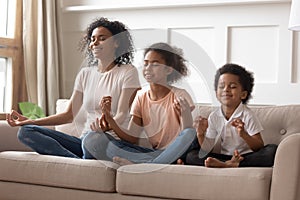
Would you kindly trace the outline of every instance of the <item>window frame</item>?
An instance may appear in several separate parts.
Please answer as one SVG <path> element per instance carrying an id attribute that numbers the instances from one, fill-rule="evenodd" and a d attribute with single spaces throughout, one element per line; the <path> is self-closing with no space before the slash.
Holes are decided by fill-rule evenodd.
<path id="1" fill-rule="evenodd" d="M 0 37 L 0 56 L 5 58 L 6 57 L 11 58 L 12 64 L 12 103 L 11 101 L 12 108 L 10 109 L 19 111 L 18 103 L 23 101 L 27 101 L 27 94 L 26 87 L 25 74 L 23 54 L 23 36 L 22 32 L 23 28 L 23 19 L 22 15 L 23 11 L 22 4 L 22 0 L 16 0 L 16 18 L 15 23 L 14 38 L 8 38 Z M 0 120 L 6 119 L 6 113 L 0 113 Z"/>

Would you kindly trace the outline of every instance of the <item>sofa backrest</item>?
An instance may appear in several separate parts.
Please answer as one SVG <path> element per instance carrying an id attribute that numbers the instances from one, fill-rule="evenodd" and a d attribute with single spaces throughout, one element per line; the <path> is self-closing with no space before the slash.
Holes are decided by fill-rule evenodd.
<path id="1" fill-rule="evenodd" d="M 0 152 L 5 151 L 31 151 L 31 149 L 19 141 L 17 137 L 17 133 L 19 129 L 19 127 L 12 127 L 5 121 L 7 120 L 0 120 L 0 142 L 1 140 L 0 148 Z"/>
<path id="2" fill-rule="evenodd" d="M 264 131 L 262 131 L 262 136 L 265 144 L 279 144 L 284 138 L 288 136 L 296 133 L 300 133 L 300 104 L 298 105 L 290 105 L 270 106 L 266 105 L 260 106 L 249 106 L 254 112 L 258 117 L 263 125 Z M 85 122 L 86 115 L 83 113 L 79 113 L 73 123 L 68 124 L 55 127 L 57 130 L 76 136 L 80 136 Z M 214 106 L 203 104 L 196 104 L 195 110 L 193 113 L 194 117 L 200 114 L 201 116 L 208 117 L 211 112 L 217 108 Z M 69 99 L 61 99 L 57 101 L 57 112 L 61 112 L 65 109 L 68 104 Z M 149 146 L 149 144 L 143 144 L 146 142 L 144 141 L 140 143 L 144 146 Z"/>
<path id="3" fill-rule="evenodd" d="M 55 126 L 55 129 L 62 132 L 73 136 L 80 137 L 84 129 L 84 126 L 86 122 L 87 115 L 84 109 L 80 109 L 80 110 L 74 119 L 72 123 L 71 123 L 60 125 Z M 64 112 L 67 107 L 69 103 L 69 99 L 58 99 L 56 103 L 56 113 L 59 113 Z"/>
<path id="4" fill-rule="evenodd" d="M 297 133 L 300 133 L 300 104 L 298 105 L 290 105 L 268 106 L 249 106 L 254 112 L 260 120 L 262 125 L 264 129 L 262 132 L 262 136 L 265 144 L 279 144 L 282 140 L 290 135 Z M 217 107 L 213 107 L 208 105 L 196 105 L 197 114 L 198 112 L 205 117 L 208 117 L 209 113 L 213 111 Z"/>

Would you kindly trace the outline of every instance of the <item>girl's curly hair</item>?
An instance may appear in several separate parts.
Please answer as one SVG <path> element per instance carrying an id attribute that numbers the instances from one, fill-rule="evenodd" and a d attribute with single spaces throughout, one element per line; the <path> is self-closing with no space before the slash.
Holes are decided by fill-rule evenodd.
<path id="1" fill-rule="evenodd" d="M 118 21 L 110 21 L 106 18 L 102 17 L 96 19 L 87 27 L 85 36 L 81 39 L 78 46 L 79 46 L 79 51 L 80 51 L 85 54 L 86 57 L 88 62 L 88 65 L 94 65 L 98 63 L 98 60 L 94 58 L 94 57 L 90 48 L 89 47 L 90 42 L 91 44 L 91 39 L 92 33 L 95 28 L 102 27 L 106 28 L 113 34 L 111 35 L 117 36 L 113 39 L 117 40 L 118 46 L 115 53 L 115 59 L 114 61 L 118 66 L 122 64 L 131 64 L 133 60 L 134 54 L 134 47 L 131 35 L 129 32 L 128 28 L 122 23 Z"/>
<path id="2" fill-rule="evenodd" d="M 154 51 L 160 54 L 165 61 L 167 66 L 171 67 L 174 69 L 172 73 L 167 77 L 167 82 L 170 84 L 174 83 L 179 80 L 183 77 L 188 75 L 188 69 L 185 63 L 187 61 L 183 58 L 183 54 L 182 49 L 173 46 L 173 47 L 166 43 L 161 42 L 159 43 L 155 43 L 150 46 L 144 50 L 144 57 L 150 51 Z"/>

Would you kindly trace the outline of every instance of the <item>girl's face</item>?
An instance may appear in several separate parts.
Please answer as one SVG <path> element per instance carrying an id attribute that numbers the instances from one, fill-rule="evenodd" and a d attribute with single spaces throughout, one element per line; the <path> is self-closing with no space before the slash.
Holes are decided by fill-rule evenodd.
<path id="1" fill-rule="evenodd" d="M 239 77 L 236 75 L 225 73 L 220 76 L 216 93 L 217 98 L 222 105 L 223 106 L 235 108 L 241 103 L 242 99 L 245 99 L 247 96 L 247 91 L 245 91 L 239 81 Z"/>
<path id="2" fill-rule="evenodd" d="M 117 43 L 113 37 L 112 33 L 106 28 L 104 27 L 98 27 L 93 30 L 90 40 L 91 38 L 91 41 L 89 45 L 90 50 L 91 49 L 94 56 L 96 58 L 101 60 L 102 59 L 109 59 L 114 58 L 116 48 L 118 47 Z"/>
<path id="3" fill-rule="evenodd" d="M 165 61 L 161 55 L 155 51 L 150 51 L 146 53 L 144 60 L 143 75 L 147 82 L 152 83 L 166 85 L 167 81 L 167 77 L 173 70 L 173 68 L 166 66 L 166 62 Z"/>

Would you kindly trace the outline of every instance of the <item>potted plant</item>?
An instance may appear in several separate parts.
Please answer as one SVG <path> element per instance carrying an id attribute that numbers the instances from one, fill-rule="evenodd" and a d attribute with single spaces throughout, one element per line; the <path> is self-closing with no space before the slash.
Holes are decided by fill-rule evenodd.
<path id="1" fill-rule="evenodd" d="M 20 110 L 22 114 L 23 115 L 28 118 L 33 119 L 41 118 L 46 116 L 42 108 L 36 104 L 29 102 L 20 102 L 19 105 Z"/>

